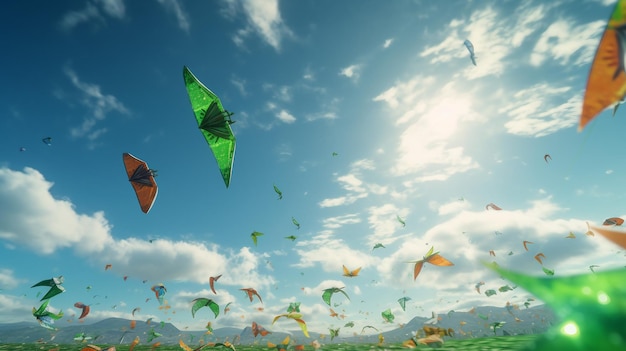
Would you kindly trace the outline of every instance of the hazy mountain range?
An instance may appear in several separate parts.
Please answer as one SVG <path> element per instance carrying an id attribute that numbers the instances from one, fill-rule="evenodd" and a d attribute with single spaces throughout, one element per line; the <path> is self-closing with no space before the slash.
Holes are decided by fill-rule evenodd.
<path id="1" fill-rule="evenodd" d="M 215 329 L 212 334 L 206 334 L 206 330 L 195 331 L 181 330 L 169 323 L 147 323 L 143 321 L 137 321 L 135 329 L 130 329 L 130 320 L 118 318 L 111 318 L 90 324 L 83 324 L 64 327 L 54 331 L 43 328 L 35 322 L 5 323 L 0 324 L 0 343 L 25 343 L 44 342 L 56 344 L 69 344 L 83 342 L 99 344 L 128 344 L 139 335 L 141 344 L 146 344 L 152 330 L 160 335 L 151 342 L 159 341 L 163 344 L 177 344 L 180 339 L 191 345 L 197 344 L 201 338 L 207 342 L 221 342 L 226 340 L 240 344 L 250 344 L 259 343 L 263 345 L 268 341 L 278 343 L 288 335 L 299 343 L 309 343 L 316 339 L 322 343 L 377 343 L 379 332 L 370 328 L 342 326 L 338 335 L 331 342 L 328 331 L 321 332 L 309 331 L 310 338 L 306 338 L 299 329 L 289 333 L 273 332 L 264 337 L 259 336 L 255 338 L 250 327 L 242 329 L 228 327 Z M 506 322 L 503 326 L 495 331 L 496 335 L 536 334 L 545 332 L 556 320 L 552 311 L 542 305 L 513 311 L 514 315 L 510 314 L 504 307 L 477 307 L 473 313 L 452 311 L 444 315 L 440 315 L 437 323 L 432 325 L 444 328 L 451 328 L 455 330 L 455 338 L 493 336 L 494 332 L 490 325 L 495 322 Z M 423 317 L 415 317 L 411 321 L 392 330 L 381 333 L 387 342 L 392 343 L 401 342 L 408 339 L 430 319 Z M 346 320 L 336 325 L 350 322 Z M 74 340 L 78 335 L 80 340 Z"/>

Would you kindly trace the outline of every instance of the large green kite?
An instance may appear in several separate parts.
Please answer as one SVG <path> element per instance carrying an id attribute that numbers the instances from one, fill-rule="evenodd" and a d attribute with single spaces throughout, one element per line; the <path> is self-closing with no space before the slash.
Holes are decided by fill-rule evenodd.
<path id="1" fill-rule="evenodd" d="M 229 117 L 233 114 L 224 109 L 218 97 L 193 75 L 191 71 L 185 66 L 183 70 L 183 75 L 186 87 L 194 113 L 201 131 L 208 143 L 216 159 L 226 186 L 228 189 L 230 182 L 236 143 L 235 137 L 230 126 L 233 122 Z"/>

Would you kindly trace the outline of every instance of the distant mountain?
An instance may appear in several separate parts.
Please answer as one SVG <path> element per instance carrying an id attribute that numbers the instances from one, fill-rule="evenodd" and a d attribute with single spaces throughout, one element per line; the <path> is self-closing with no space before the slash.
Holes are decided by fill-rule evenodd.
<path id="1" fill-rule="evenodd" d="M 52 331 L 41 327 L 36 323 L 25 322 L 0 324 L 0 343 L 27 343 L 42 342 L 68 344 L 82 342 L 74 340 L 77 335 L 84 335 L 85 342 L 100 344 L 128 344 L 139 335 L 142 344 L 146 344 L 151 331 L 162 334 L 153 340 L 166 344 L 177 344 L 180 339 L 189 344 L 197 344 L 201 338 L 206 342 L 221 342 L 226 340 L 239 344 L 258 344 L 265 345 L 268 341 L 279 344 L 289 333 L 274 332 L 264 337 L 254 337 L 250 327 L 242 329 L 230 327 L 215 329 L 210 336 L 204 331 L 181 331 L 170 323 L 156 323 L 137 322 L 135 329 L 130 329 L 130 320 L 118 318 L 111 318 L 90 324 L 81 324 L 65 327 Z M 432 325 L 447 329 L 452 328 L 455 332 L 455 338 L 494 336 L 494 331 L 489 327 L 492 322 L 505 322 L 502 328 L 496 329 L 495 335 L 511 335 L 538 334 L 544 332 L 557 321 L 552 311 L 541 305 L 526 309 L 512 310 L 513 314 L 500 307 L 478 307 L 472 312 L 451 312 L 439 316 L 437 323 Z M 331 342 L 327 331 L 324 338 L 320 333 L 310 331 L 310 339 L 305 338 L 299 329 L 292 331 L 292 338 L 302 343 L 308 343 L 316 339 L 323 343 L 378 343 L 378 334 L 361 335 L 362 327 L 341 327 L 339 335 Z M 387 343 L 401 342 L 408 339 L 424 326 L 428 318 L 415 317 L 411 321 L 392 330 L 381 333 Z M 371 333 L 374 329 L 366 329 L 366 333 Z"/>

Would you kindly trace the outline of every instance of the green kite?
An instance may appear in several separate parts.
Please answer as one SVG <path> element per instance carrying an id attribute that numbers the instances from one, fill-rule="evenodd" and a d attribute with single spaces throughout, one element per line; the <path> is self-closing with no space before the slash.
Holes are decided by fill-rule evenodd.
<path id="1" fill-rule="evenodd" d="M 183 76 L 192 107 L 200 129 L 211 149 L 215 157 L 223 179 L 227 188 L 229 187 L 234 158 L 236 142 L 235 137 L 230 126 L 234 122 L 229 118 L 233 113 L 226 111 L 218 97 L 194 76 L 190 70 L 185 66 L 183 69 Z"/>

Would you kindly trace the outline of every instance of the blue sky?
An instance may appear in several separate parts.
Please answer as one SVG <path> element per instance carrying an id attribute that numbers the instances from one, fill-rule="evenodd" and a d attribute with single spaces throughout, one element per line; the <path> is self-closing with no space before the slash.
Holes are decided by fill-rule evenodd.
<path id="1" fill-rule="evenodd" d="M 0 72 L 0 313 L 5 321 L 32 321 L 31 308 L 38 305 L 36 282 L 63 274 L 66 292 L 50 300 L 51 309 L 66 313 L 57 326 L 79 323 L 75 301 L 93 305 L 85 324 L 109 317 L 131 318 L 133 308 L 142 308 L 133 318 L 169 321 L 181 329 L 200 330 L 211 320 L 213 327 L 246 327 L 254 321 L 273 331 L 294 330 L 297 326 L 283 319 L 271 327 L 271 319 L 298 300 L 310 330 L 323 332 L 354 320 L 356 332 L 368 324 L 387 331 L 415 317 L 484 305 L 503 306 L 508 302 L 521 304 L 530 296 L 520 289 L 488 297 L 473 290 L 476 283 L 485 281 L 484 289 L 495 289 L 507 283 L 481 265 L 481 261 L 495 261 L 502 266 L 535 275 L 544 275 L 533 255 L 544 252 L 544 265 L 560 275 L 587 273 L 591 264 L 599 271 L 624 266 L 624 253 L 600 237 L 586 236 L 587 222 L 598 225 L 607 217 L 623 216 L 623 111 L 602 113 L 581 133 L 576 132 L 589 66 L 614 1 L 307 1 L 231 0 L 206 2 L 169 0 L 153 1 L 94 0 L 88 1 L 27 1 L 1 4 L 3 54 Z M 222 100 L 224 107 L 234 113 L 237 147 L 230 189 L 225 188 L 211 152 L 196 125 L 181 75 L 184 64 Z M 130 152 L 158 170 L 159 195 L 149 214 L 142 214 L 122 165 L 123 152 Z M 190 300 L 207 296 L 223 306 L 232 301 L 230 312 L 215 319 L 207 311 L 191 318 Z M 432 246 L 456 265 L 447 268 L 426 265 L 415 282 L 410 261 L 420 260 Z M 335 295 L 333 308 L 346 319 L 333 318 L 321 297 L 323 288 L 344 287 L 351 300 Z M 150 287 L 160 282 L 166 286 L 170 310 L 160 310 Z M 255 288 L 264 300 L 251 302 L 239 288 Z M 478 65 L 473 67 L 463 40 L 473 41 Z M 389 307 L 396 314 L 396 323 L 385 323 L 379 314 Z M 342 277 L 342 265 L 362 269 L 358 277 Z M 221 274 L 214 295 L 209 288 L 209 277 Z M 254 230 L 264 233 L 256 247 L 249 236 Z M 404 296 L 412 297 L 404 312 L 396 300 Z M 504 210 L 487 212 L 484 205 L 493 202 Z M 527 253 L 521 244 L 524 240 L 533 241 Z M 281 189 L 284 199 L 278 200 L 273 185 Z M 299 230 L 291 223 L 292 216 L 302 224 Z M 52 136 L 50 147 L 40 140 Z M 377 242 L 386 246 L 372 251 Z"/>

